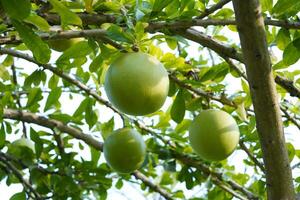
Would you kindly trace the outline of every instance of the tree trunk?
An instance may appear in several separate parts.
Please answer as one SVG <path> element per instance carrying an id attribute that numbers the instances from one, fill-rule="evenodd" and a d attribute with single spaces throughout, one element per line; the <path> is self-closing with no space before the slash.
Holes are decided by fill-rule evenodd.
<path id="1" fill-rule="evenodd" d="M 261 8 L 258 0 L 233 0 L 234 7 L 239 35 L 241 41 L 241 45 L 251 92 L 259 136 L 266 170 L 267 188 L 268 200 L 291 200 L 295 199 L 295 194 L 293 186 L 291 169 L 289 162 L 287 150 L 285 144 L 282 121 L 280 111 L 272 70 L 271 63 L 268 51 L 263 16 L 262 18 Z"/>

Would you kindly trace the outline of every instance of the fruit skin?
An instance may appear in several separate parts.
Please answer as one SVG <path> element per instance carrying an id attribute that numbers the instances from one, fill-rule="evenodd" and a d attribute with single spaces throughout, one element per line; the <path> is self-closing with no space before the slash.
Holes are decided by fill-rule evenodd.
<path id="1" fill-rule="evenodd" d="M 140 168 L 143 163 L 145 159 L 146 151 L 146 146 L 144 141 L 141 135 L 135 130 L 128 128 L 123 128 L 115 131 L 105 140 L 103 150 L 105 158 L 107 162 L 116 172 L 123 173 L 130 173 Z"/>
<path id="2" fill-rule="evenodd" d="M 167 71 L 164 67 L 156 58 L 144 53 L 139 52 L 137 53 L 129 53 L 123 54 L 114 61 L 109 68 L 106 74 L 105 84 L 105 91 L 111 103 L 119 110 L 124 113 L 132 115 L 144 115 L 152 113 L 158 110 L 164 103 L 168 94 L 169 88 L 169 80 Z"/>
<path id="3" fill-rule="evenodd" d="M 9 145 L 7 153 L 16 158 L 17 159 L 22 160 L 24 164 L 25 164 L 28 166 L 34 163 L 35 155 L 35 146 L 32 140 L 24 138 L 22 138 L 17 140 L 16 140 Z M 16 162 L 16 167 L 19 169 L 23 169 L 25 168 L 21 166 L 17 163 Z"/>
<path id="4" fill-rule="evenodd" d="M 73 38 L 69 39 L 65 39 L 49 40 L 48 43 L 50 48 L 55 50 L 59 52 L 62 52 L 69 48 L 73 45 L 80 41 L 82 41 L 82 39 L 80 38 Z"/>
<path id="5" fill-rule="evenodd" d="M 218 161 L 223 160 L 229 156 L 233 152 L 237 145 L 239 141 L 239 135 L 240 137 L 239 129 L 236 122 L 232 116 L 225 112 L 220 110 L 205 110 L 200 113 L 193 121 L 189 129 L 189 139 L 192 147 L 197 154 L 202 158 L 209 161 Z"/>

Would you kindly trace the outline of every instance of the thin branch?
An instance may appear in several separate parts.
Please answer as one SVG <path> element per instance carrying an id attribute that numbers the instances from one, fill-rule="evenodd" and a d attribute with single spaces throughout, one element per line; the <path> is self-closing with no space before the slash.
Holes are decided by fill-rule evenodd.
<path id="1" fill-rule="evenodd" d="M 275 80 L 275 82 L 285 89 L 285 90 L 289 92 L 290 96 L 300 98 L 300 88 L 299 90 L 296 86 L 295 88 L 294 82 L 290 80 L 285 78 L 278 75 L 276 75 Z"/>
<path id="2" fill-rule="evenodd" d="M 135 171 L 135 172 L 131 174 L 137 179 L 139 179 L 144 183 L 150 188 L 154 191 L 155 191 L 161 194 L 166 200 L 170 200 L 174 199 L 170 194 L 161 188 L 157 185 L 152 183 L 145 175 L 138 171 Z"/>
<path id="3" fill-rule="evenodd" d="M 23 178 L 23 176 L 14 165 L 13 165 L 4 157 L 0 156 L 0 161 L 2 161 L 7 167 L 17 178 L 24 186 L 26 189 L 27 187 L 29 191 L 34 194 L 35 198 L 35 199 L 42 200 L 43 198 L 33 187 L 28 181 Z"/>
<path id="4" fill-rule="evenodd" d="M 209 15 L 215 12 L 215 11 L 220 9 L 225 5 L 231 1 L 232 0 L 220 0 L 218 3 L 205 10 L 202 14 L 197 17 L 197 19 L 201 19 L 204 18 Z"/>
<path id="5" fill-rule="evenodd" d="M 288 113 L 288 108 L 285 108 L 285 107 L 281 105 L 280 108 L 281 110 L 284 114 L 286 118 L 290 121 L 300 130 L 300 123 L 293 117 Z"/>
<path id="6" fill-rule="evenodd" d="M 11 65 L 12 74 L 13 84 L 14 84 L 17 89 L 18 87 L 18 82 L 16 68 L 14 64 Z M 20 96 L 18 92 L 20 91 L 18 91 L 16 92 L 17 96 L 16 94 L 16 99 L 17 105 L 20 110 L 22 110 L 22 106 L 20 100 Z M 27 134 L 26 125 L 23 121 L 22 123 L 23 129 L 23 135 L 26 139 L 27 138 Z"/>
<path id="7" fill-rule="evenodd" d="M 183 163 L 189 166 L 191 166 L 202 171 L 205 175 L 214 177 L 215 179 L 212 180 L 219 180 L 216 182 L 217 181 L 213 182 L 217 185 L 218 185 L 219 181 L 223 182 L 231 186 L 232 189 L 240 191 L 242 193 L 247 196 L 248 199 L 258 199 L 257 195 L 254 194 L 248 190 L 244 187 L 231 180 L 224 180 L 221 173 L 214 172 L 207 166 L 199 161 L 198 161 L 191 157 L 182 153 L 180 153 L 174 150 L 171 150 L 172 155 Z"/>
<path id="8" fill-rule="evenodd" d="M 257 159 L 250 151 L 246 146 L 243 141 L 240 140 L 239 144 L 241 149 L 245 151 L 249 158 L 253 161 L 255 165 L 259 167 L 262 172 L 265 172 L 265 169 L 263 163 L 259 162 Z"/>
<path id="9" fill-rule="evenodd" d="M 296 169 L 296 168 L 300 167 L 300 162 L 298 163 L 296 163 L 296 164 L 292 166 L 292 170 Z"/>
<path id="10" fill-rule="evenodd" d="M 175 75 L 171 74 L 170 73 L 169 78 L 181 87 L 185 88 L 200 96 L 202 96 L 210 99 L 213 100 L 217 101 L 221 103 L 232 107 L 236 107 L 236 104 L 232 101 L 223 96 L 222 97 L 218 97 L 214 96 L 211 94 L 199 89 L 197 89 L 179 80 Z"/>

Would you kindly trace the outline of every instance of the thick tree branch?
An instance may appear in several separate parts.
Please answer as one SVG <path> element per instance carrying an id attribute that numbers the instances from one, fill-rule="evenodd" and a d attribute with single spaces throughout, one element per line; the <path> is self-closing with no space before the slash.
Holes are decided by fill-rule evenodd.
<path id="1" fill-rule="evenodd" d="M 241 44 L 245 62 L 248 80 L 249 80 L 250 90 L 253 102 L 259 136 L 262 149 L 266 172 L 268 199 L 294 199 L 295 195 L 292 180 L 291 169 L 289 163 L 288 154 L 285 146 L 285 142 L 279 104 L 278 102 L 274 79 L 272 73 L 271 63 L 267 46 L 264 24 L 261 12 L 260 5 L 258 0 L 251 0 L 247 1 L 239 0 L 233 0 L 233 2 Z"/>
<path id="2" fill-rule="evenodd" d="M 29 123 L 33 123 L 45 127 L 52 129 L 56 128 L 62 132 L 67 133 L 73 137 L 81 140 L 99 150 L 101 150 L 103 146 L 103 144 L 97 141 L 91 136 L 83 133 L 79 130 L 70 126 L 67 126 L 61 122 L 57 120 L 50 119 L 27 112 L 19 112 L 15 110 L 11 109 L 5 109 L 4 111 L 3 118 L 5 118 L 23 121 Z"/>
<path id="3" fill-rule="evenodd" d="M 226 3 L 224 4 L 217 4 L 208 9 L 208 10 L 195 19 L 189 20 L 178 20 L 170 22 L 164 22 L 166 21 L 158 22 L 153 22 L 149 23 L 149 30 L 159 30 L 163 28 L 169 28 L 173 29 L 184 28 L 188 28 L 194 26 L 202 26 L 204 27 L 212 25 L 221 26 L 232 25 L 236 25 L 235 19 L 201 19 L 214 12 L 230 1 L 228 0 L 222 0 L 218 3 Z M 80 13 L 76 13 L 81 19 L 84 25 L 100 25 L 104 23 L 115 23 L 117 18 L 112 15 L 106 14 L 96 14 Z M 276 26 L 288 29 L 300 29 L 300 22 L 296 21 L 280 20 L 270 19 L 266 18 L 264 23 L 267 25 Z M 58 14 L 50 13 L 44 13 L 39 15 L 46 19 L 50 24 L 55 25 L 60 25 L 61 23 L 60 18 Z"/>

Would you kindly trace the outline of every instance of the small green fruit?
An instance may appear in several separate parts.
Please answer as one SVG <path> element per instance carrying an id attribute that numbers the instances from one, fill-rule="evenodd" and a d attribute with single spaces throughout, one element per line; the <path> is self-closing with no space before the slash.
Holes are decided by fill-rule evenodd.
<path id="1" fill-rule="evenodd" d="M 29 165 L 33 163 L 35 156 L 35 147 L 34 143 L 30 139 L 22 138 L 17 140 L 16 140 L 9 145 L 7 153 L 16 158 L 17 159 L 21 160 L 27 165 Z M 21 167 L 17 167 L 21 169 L 23 168 Z"/>
<path id="2" fill-rule="evenodd" d="M 144 53 L 126 53 L 117 58 L 111 65 L 106 73 L 105 86 L 105 90 L 110 101 L 119 111 L 132 115 L 144 115 L 152 113 L 158 110 L 164 103 L 168 94 L 169 88 L 169 80 L 167 71 L 164 67 L 156 58 Z"/>
<path id="3" fill-rule="evenodd" d="M 122 128 L 124 129 L 119 129 L 113 132 L 105 141 L 103 150 L 105 158 L 108 164 L 116 171 L 120 173 L 130 173 L 140 168 L 143 163 L 145 159 L 146 151 L 146 146 L 142 137 L 138 132 L 132 129 L 128 128 Z"/>
<path id="4" fill-rule="evenodd" d="M 59 52 L 62 52 L 66 50 L 78 42 L 82 41 L 82 38 L 73 38 L 69 39 L 65 39 L 49 40 L 48 43 L 50 48 L 55 50 Z"/>
<path id="5" fill-rule="evenodd" d="M 239 129 L 236 122 L 232 116 L 227 113 L 223 111 L 217 110 L 205 110 L 200 113 L 193 121 L 189 129 L 189 139 L 192 147 L 197 154 L 202 158 L 209 161 L 218 161 L 222 160 L 226 158 L 233 152 L 237 145 L 239 141 Z"/>

